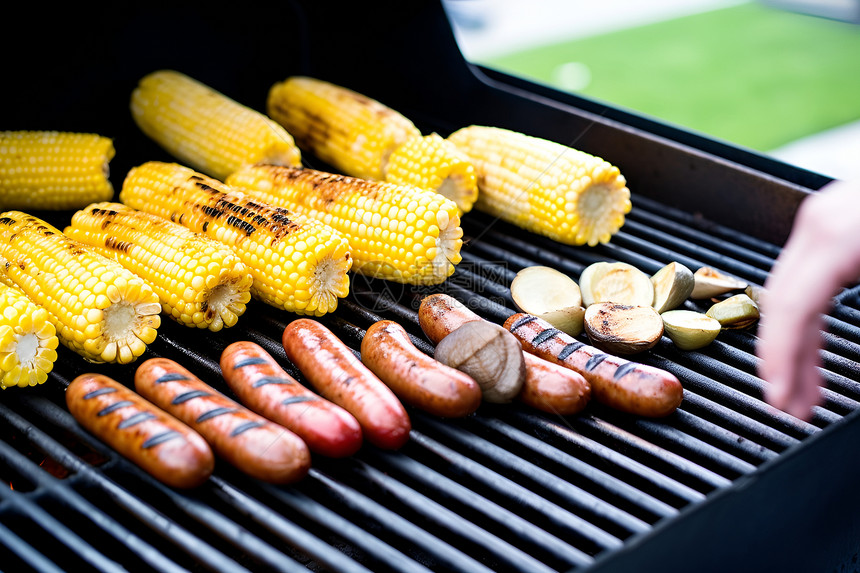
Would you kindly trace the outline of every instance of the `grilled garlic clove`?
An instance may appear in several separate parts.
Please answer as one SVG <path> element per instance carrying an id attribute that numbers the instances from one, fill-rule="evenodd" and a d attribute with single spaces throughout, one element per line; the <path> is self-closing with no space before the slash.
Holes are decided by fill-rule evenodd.
<path id="1" fill-rule="evenodd" d="M 743 293 L 747 295 L 759 306 L 761 296 L 764 292 L 764 288 L 760 286 L 756 285 L 748 284 Z"/>
<path id="2" fill-rule="evenodd" d="M 531 266 L 520 270 L 512 281 L 510 289 L 512 298 L 520 311 L 537 316 L 545 320 L 555 328 L 573 336 L 581 334 L 583 330 L 583 319 L 585 310 L 582 306 L 582 300 L 579 286 L 567 275 L 555 269 L 544 266 Z"/>
<path id="3" fill-rule="evenodd" d="M 660 314 L 664 324 L 664 332 L 680 350 L 695 350 L 706 346 L 715 340 L 722 327 L 719 321 L 703 313 L 686 310 L 671 310 Z"/>
<path id="4" fill-rule="evenodd" d="M 624 305 L 645 306 L 651 306 L 654 300 L 654 287 L 649 276 L 632 265 L 621 262 L 598 262 L 586 267 L 581 274 L 579 284 L 582 296 L 583 305 L 587 309 L 590 305 L 601 302 L 611 302 Z"/>
<path id="5" fill-rule="evenodd" d="M 642 352 L 655 346 L 664 332 L 663 320 L 651 305 L 627 305 L 609 302 L 600 302 L 591 305 L 586 309 L 584 325 L 586 333 L 594 346 L 610 354 L 633 354 Z"/>
<path id="6" fill-rule="evenodd" d="M 691 270 L 679 262 L 670 262 L 651 277 L 651 281 L 654 286 L 654 300 L 652 306 L 660 313 L 674 309 L 682 305 L 690 296 L 693 291 L 695 284 L 694 276 Z"/>
<path id="7" fill-rule="evenodd" d="M 748 283 L 717 270 L 710 267 L 701 267 L 694 274 L 695 284 L 689 298 L 698 299 L 705 299 L 724 294 L 736 290 L 741 290 L 747 287 Z"/>
<path id="8" fill-rule="evenodd" d="M 706 314 L 715 319 L 725 328 L 733 328 L 740 329 L 748 327 L 755 323 L 760 317 L 758 305 L 746 294 L 738 294 L 717 303 L 710 307 Z"/>

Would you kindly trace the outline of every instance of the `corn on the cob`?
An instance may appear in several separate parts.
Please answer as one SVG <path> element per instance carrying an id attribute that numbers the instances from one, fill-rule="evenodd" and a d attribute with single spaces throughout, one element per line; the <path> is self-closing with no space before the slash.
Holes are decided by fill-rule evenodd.
<path id="1" fill-rule="evenodd" d="M 447 278 L 461 259 L 462 233 L 457 205 L 437 193 L 420 188 L 366 180 L 308 169 L 257 164 L 245 167 L 228 176 L 228 185 L 245 190 L 261 200 L 316 219 L 342 233 L 350 242 L 354 270 L 362 274 L 408 284 L 439 284 Z"/>
<path id="2" fill-rule="evenodd" d="M 80 208 L 94 201 L 105 201 L 112 198 L 114 190 L 109 178 L 109 163 L 114 156 L 115 150 L 111 139 L 97 134 L 50 131 L 0 131 L 0 210 L 16 209 L 35 210 L 59 210 Z"/>
<path id="3" fill-rule="evenodd" d="M 49 320 L 47 311 L 34 303 L 15 287 L 0 284 L 0 361 L 0 390 L 16 386 L 21 387 L 34 386 L 45 382 L 57 358 L 56 349 L 59 343 L 54 326 Z"/>
<path id="4" fill-rule="evenodd" d="M 317 79 L 303 76 L 294 76 L 271 86 L 267 102 L 267 113 L 290 132 L 302 150 L 312 153 L 342 173 L 358 178 L 412 184 L 432 189 L 455 201 L 463 213 L 470 210 L 478 191 L 473 167 L 467 157 L 435 133 L 423 138 L 419 129 L 406 117 L 378 101 L 343 87 Z"/>
<path id="5" fill-rule="evenodd" d="M 191 169 L 174 163 L 149 162 L 130 170 L 123 184 L 119 199 L 126 205 L 171 220 L 230 246 L 246 266 L 253 279 L 251 290 L 252 296 L 270 305 L 300 314 L 320 316 L 335 309 L 339 298 L 347 295 L 349 290 L 348 272 L 352 263 L 347 239 L 326 225 L 283 208 L 269 205 Z"/>
<path id="6" fill-rule="evenodd" d="M 160 321 L 161 308 L 157 296 L 146 282 L 123 267 L 117 262 L 101 255 L 85 245 L 71 239 L 46 222 L 20 211 L 6 211 L 0 215 L 0 278 L 5 283 L 15 286 L 37 305 L 45 309 L 61 343 L 78 353 L 88 361 L 127 363 L 134 361 L 156 337 Z"/>
<path id="7" fill-rule="evenodd" d="M 626 185 L 626 180 L 617 167 L 600 158 L 554 142 L 499 128 L 470 125 L 457 131 L 447 138 L 472 159 L 478 174 L 479 195 L 475 207 L 529 231 L 546 236 L 563 243 L 576 245 L 605 243 L 623 226 L 625 215 L 631 210 L 630 192 Z"/>
<path id="8" fill-rule="evenodd" d="M 237 255 L 226 245 L 163 218 L 116 203 L 102 202 L 92 204 L 72 216 L 71 225 L 64 229 L 66 236 L 91 246 L 104 255 L 114 259 L 147 282 L 159 296 L 164 312 L 180 324 L 217 331 L 234 325 L 246 309 L 246 304 L 251 298 L 250 289 L 253 279 Z"/>
<path id="9" fill-rule="evenodd" d="M 181 162 L 217 179 L 221 179 L 242 165 L 260 161 L 288 165 L 301 165 L 301 154 L 292 137 L 284 128 L 263 114 L 236 101 L 200 82 L 174 70 L 160 70 L 143 77 L 131 96 L 131 109 L 134 120 L 143 132 Z"/>
<path id="10" fill-rule="evenodd" d="M 471 210 L 478 196 L 476 172 L 472 161 L 454 145 L 436 133 L 425 136 L 411 138 L 395 149 L 389 157 L 385 167 L 385 180 L 391 183 L 411 185 L 432 190 L 455 202 L 463 214 Z"/>

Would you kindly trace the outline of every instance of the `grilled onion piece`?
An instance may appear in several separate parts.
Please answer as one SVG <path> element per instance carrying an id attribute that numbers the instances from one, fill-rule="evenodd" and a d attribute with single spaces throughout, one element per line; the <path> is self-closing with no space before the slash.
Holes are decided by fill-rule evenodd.
<path id="1" fill-rule="evenodd" d="M 654 300 L 652 306 L 660 313 L 677 308 L 685 302 L 692 292 L 695 285 L 694 277 L 691 270 L 679 262 L 670 262 L 651 277 L 651 281 L 654 286 Z"/>
<path id="2" fill-rule="evenodd" d="M 585 310 L 582 306 L 582 300 L 579 285 L 567 275 L 555 269 L 544 266 L 530 266 L 519 271 L 510 286 L 512 298 L 520 311 L 537 316 L 547 321 L 554 327 L 572 336 L 578 336 L 583 330 L 583 319 Z"/>
<path id="3" fill-rule="evenodd" d="M 663 320 L 653 307 L 644 305 L 628 305 L 609 302 L 594 303 L 586 309 L 584 325 L 586 333 L 594 346 L 609 353 L 616 354 L 635 354 L 652 348 L 660 339 L 664 331 Z"/>
<path id="4" fill-rule="evenodd" d="M 605 302 L 611 302 L 624 305 L 645 306 L 651 306 L 654 300 L 654 287 L 649 276 L 637 268 L 627 263 L 619 262 L 597 262 L 586 267 L 581 274 L 579 283 L 583 304 L 587 308 L 594 303 Z"/>
<path id="5" fill-rule="evenodd" d="M 722 327 L 740 329 L 746 328 L 757 322 L 760 317 L 759 307 L 747 294 L 738 294 L 715 304 L 708 310 L 706 314 L 720 322 Z"/>
<path id="6" fill-rule="evenodd" d="M 701 267 L 694 274 L 695 285 L 690 295 L 690 298 L 697 299 L 705 299 L 725 294 L 732 291 L 746 289 L 747 283 L 741 280 L 726 274 L 711 267 Z"/>
<path id="7" fill-rule="evenodd" d="M 721 330 L 721 324 L 715 319 L 703 313 L 687 310 L 671 310 L 660 314 L 664 324 L 664 332 L 672 340 L 676 347 L 682 350 L 694 350 L 702 348 L 713 342 Z"/>

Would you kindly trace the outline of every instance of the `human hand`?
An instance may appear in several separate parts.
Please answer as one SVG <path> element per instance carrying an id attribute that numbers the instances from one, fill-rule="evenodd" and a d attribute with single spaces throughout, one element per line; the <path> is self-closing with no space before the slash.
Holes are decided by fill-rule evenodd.
<path id="1" fill-rule="evenodd" d="M 833 298 L 843 286 L 857 280 L 860 273 L 860 182 L 834 181 L 804 200 L 799 209 L 788 240 L 765 283 L 761 299 L 761 319 L 758 332 L 757 353 L 760 359 L 759 374 L 766 382 L 765 398 L 770 404 L 804 420 L 811 418 L 813 407 L 821 402 L 820 375 L 821 331 L 824 327 L 823 315 L 830 309 Z"/>

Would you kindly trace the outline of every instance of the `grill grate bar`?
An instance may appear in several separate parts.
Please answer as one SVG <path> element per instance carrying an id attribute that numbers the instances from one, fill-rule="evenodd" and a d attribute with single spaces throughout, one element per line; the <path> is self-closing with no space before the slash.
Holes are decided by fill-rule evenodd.
<path id="1" fill-rule="evenodd" d="M 467 509 L 469 513 L 476 514 L 483 520 L 489 520 L 494 528 L 504 530 L 508 537 L 514 537 L 519 544 L 529 545 L 544 554 L 549 553 L 558 561 L 573 566 L 585 566 L 593 561 L 592 557 L 572 546 L 504 507 L 477 495 L 471 490 L 446 476 L 407 456 L 401 456 L 379 450 L 373 450 L 370 456 L 375 465 L 390 475 L 396 475 L 398 479 L 409 482 L 413 488 L 421 490 L 427 495 L 431 492 L 435 493 L 435 500 L 448 506 L 456 505 Z"/>
<path id="2" fill-rule="evenodd" d="M 0 403 L 0 417 L 28 438 L 38 448 L 68 470 L 77 474 L 72 480 L 85 482 L 98 488 L 100 496 L 107 496 L 116 504 L 138 520 L 202 564 L 215 571 L 233 572 L 246 570 L 239 564 L 148 505 L 138 496 L 124 489 L 98 471 L 80 460 L 70 451 L 25 419 L 9 409 L 5 404 Z M 43 402 L 51 408 L 58 410 L 52 417 L 57 420 L 66 419 L 63 428 L 97 451 L 103 451 L 121 465 L 131 467 L 125 460 L 111 455 L 108 448 L 86 434 L 74 421 L 72 416 L 53 403 Z M 164 491 L 164 487 L 147 476 L 139 474 L 148 483 Z"/>
<path id="3" fill-rule="evenodd" d="M 127 571 L 122 566 L 107 557 L 63 523 L 36 504 L 30 501 L 28 497 L 15 491 L 0 487 L 0 499 L 24 520 L 30 521 L 37 525 L 44 534 L 52 538 L 71 554 L 80 559 L 80 564 L 99 571 L 120 573 Z M 54 547 L 55 551 L 61 548 Z"/>
<path id="4" fill-rule="evenodd" d="M 491 573 L 490 569 L 468 555 L 458 550 L 446 542 L 431 535 L 426 531 L 382 505 L 377 503 L 355 489 L 313 468 L 309 476 L 320 486 L 328 497 L 341 508 L 355 513 L 358 517 L 368 520 L 380 532 L 433 555 L 437 563 L 444 563 L 446 567 L 458 571 L 471 571 L 485 573 Z"/>
<path id="5" fill-rule="evenodd" d="M 304 528 L 273 511 L 272 508 L 249 495 L 232 484 L 218 476 L 213 476 L 210 480 L 212 490 L 219 499 L 230 507 L 259 525 L 291 546 L 298 548 L 300 552 L 310 556 L 318 563 L 331 570 L 352 573 L 367 573 L 369 570 L 341 552 L 333 550 L 332 546 L 313 535 Z M 404 571 L 414 571 L 418 573 L 427 573 L 422 567 L 405 567 L 407 560 L 404 555 L 392 551 L 385 545 L 378 552 L 390 559 L 399 561 L 404 567 Z M 273 490 L 275 486 L 267 486 Z"/>
<path id="6" fill-rule="evenodd" d="M 675 424 L 685 432 L 702 441 L 729 453 L 748 464 L 757 465 L 775 457 L 777 453 L 755 442 L 695 414 L 687 409 L 687 400 L 685 405 L 677 410 L 677 413 L 669 423 Z M 692 395 L 684 397 L 695 399 Z"/>
<path id="7" fill-rule="evenodd" d="M 68 508 L 108 534 L 133 553 L 138 559 L 159 571 L 179 573 L 186 570 L 164 557 L 160 551 L 137 536 L 120 523 L 99 510 L 73 489 L 65 487 L 59 480 L 41 469 L 5 442 L 0 441 L 0 459 L 12 466 L 26 479 L 36 485 L 42 495 L 47 495 L 46 492 L 58 492 L 58 496 Z"/>
<path id="8" fill-rule="evenodd" d="M 581 415 L 571 421 L 572 426 L 579 431 L 600 437 L 631 455 L 635 453 L 641 458 L 649 460 L 649 465 L 683 482 L 689 482 L 692 487 L 697 487 L 700 491 L 707 493 L 713 490 L 727 487 L 731 483 L 729 479 L 675 453 L 658 446 L 639 436 L 608 421 L 589 415 Z"/>
<path id="9" fill-rule="evenodd" d="M 0 522 L 0 545 L 4 546 L 9 550 L 4 559 L 3 567 L 18 566 L 15 562 L 10 563 L 12 556 L 18 557 L 22 565 L 28 566 L 31 570 L 43 573 L 65 573 L 65 570 L 59 567 L 52 561 L 46 557 L 44 553 L 36 549 L 24 539 L 20 537 L 12 530 Z M 9 568 L 10 572 L 15 569 Z"/>
<path id="10" fill-rule="evenodd" d="M 414 443 L 425 451 L 412 456 L 433 465 L 432 458 L 450 468 L 465 485 L 471 484 L 473 489 L 481 492 L 485 497 L 496 498 L 496 502 L 516 509 L 511 509 L 522 516 L 535 515 L 544 520 L 542 525 L 548 529 L 552 528 L 558 531 L 557 535 L 583 545 L 578 547 L 586 553 L 593 554 L 603 550 L 619 547 L 621 543 L 619 538 L 594 525 L 587 520 L 545 499 L 501 474 L 475 461 L 471 457 L 422 432 L 416 431 Z M 443 434 L 443 438 L 450 437 Z"/>
<path id="11" fill-rule="evenodd" d="M 563 425 L 521 412 L 507 412 L 504 417 L 529 430 L 548 443 L 557 443 L 559 448 L 565 451 L 575 449 L 577 458 L 586 460 L 597 468 L 601 468 L 611 475 L 617 475 L 632 486 L 651 493 L 655 497 L 675 507 L 679 507 L 704 500 L 705 495 L 680 481 L 637 460 L 629 455 L 618 450 L 579 431 L 569 422 Z"/>
<path id="12" fill-rule="evenodd" d="M 771 243 L 738 231 L 729 227 L 705 220 L 697 216 L 657 201 L 645 196 L 636 195 L 634 199 L 637 208 L 631 211 L 630 217 L 635 219 L 643 215 L 656 222 L 659 228 L 672 228 L 677 235 L 685 237 L 691 242 L 706 244 L 710 246 L 716 251 L 730 245 L 741 247 L 775 258 L 779 255 L 780 247 Z"/>
<path id="13" fill-rule="evenodd" d="M 356 474 L 380 489 L 386 500 L 386 506 L 392 502 L 400 503 L 422 520 L 421 526 L 425 529 L 441 529 L 445 539 L 457 538 L 459 545 L 467 545 L 462 549 L 477 559 L 482 552 L 489 553 L 493 556 L 480 559 L 484 564 L 492 564 L 494 570 L 501 569 L 515 571 L 550 573 L 555 570 L 511 544 L 493 535 L 485 528 L 479 527 L 437 502 L 392 478 L 366 463 L 360 463 L 355 469 Z M 576 563 L 567 562 L 560 565 L 566 568 L 576 565 Z M 542 557 L 547 557 L 542 550 Z"/>
<path id="14" fill-rule="evenodd" d="M 527 482 L 528 491 L 543 490 L 545 499 L 551 497 L 576 512 L 586 514 L 585 519 L 599 524 L 600 527 L 616 537 L 626 537 L 633 533 L 646 531 L 650 526 L 642 520 L 620 509 L 573 484 L 565 483 L 532 462 L 510 452 L 483 437 L 465 431 L 467 427 L 460 425 L 456 429 L 421 415 L 422 427 L 430 426 L 436 440 L 444 440 L 450 448 L 455 443 L 459 452 L 474 461 L 480 460 L 484 466 L 511 479 L 516 475 L 518 482 Z"/>
<path id="15" fill-rule="evenodd" d="M 618 500 L 620 505 L 630 506 L 630 513 L 636 512 L 640 514 L 637 518 L 650 522 L 677 514 L 676 509 L 652 496 L 562 450 L 497 419 L 491 418 L 475 418 L 473 425 L 494 433 L 513 443 L 523 446 L 534 456 L 539 458 L 542 463 L 534 462 L 539 467 L 544 467 L 545 462 L 552 462 L 556 472 L 576 476 L 576 482 L 586 482 L 589 490 L 598 490 L 603 498 Z"/>

